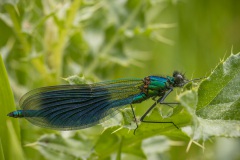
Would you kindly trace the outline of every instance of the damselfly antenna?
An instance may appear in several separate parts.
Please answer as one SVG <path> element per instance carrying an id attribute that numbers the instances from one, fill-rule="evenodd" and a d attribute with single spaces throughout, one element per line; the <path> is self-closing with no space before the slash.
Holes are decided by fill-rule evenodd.
<path id="1" fill-rule="evenodd" d="M 207 77 L 200 77 L 202 78 L 197 78 L 190 80 L 186 81 L 185 85 L 186 84 L 192 82 L 201 80 Z"/>

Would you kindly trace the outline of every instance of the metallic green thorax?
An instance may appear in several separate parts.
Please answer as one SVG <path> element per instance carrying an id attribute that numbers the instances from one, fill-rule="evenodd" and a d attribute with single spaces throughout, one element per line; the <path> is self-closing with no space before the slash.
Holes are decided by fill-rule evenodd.
<path id="1" fill-rule="evenodd" d="M 151 97 L 159 96 L 163 96 L 165 93 L 165 92 L 174 87 L 179 87 L 183 86 L 186 82 L 184 75 L 183 75 L 178 72 L 174 72 L 173 75 L 173 77 L 169 76 L 165 77 L 155 76 L 150 76 L 146 77 L 143 79 L 143 83 L 144 83 L 140 89 L 141 89 L 141 93 L 135 96 L 133 102 L 134 103 L 139 103 Z"/>

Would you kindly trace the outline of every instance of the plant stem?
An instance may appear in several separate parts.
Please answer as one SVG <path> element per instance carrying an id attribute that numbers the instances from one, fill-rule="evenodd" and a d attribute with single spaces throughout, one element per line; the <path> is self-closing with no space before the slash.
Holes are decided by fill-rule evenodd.
<path id="1" fill-rule="evenodd" d="M 85 74 L 90 74 L 97 68 L 99 63 L 100 63 L 100 59 L 108 55 L 111 50 L 118 41 L 122 32 L 122 31 L 126 30 L 133 20 L 137 15 L 141 8 L 143 3 L 143 1 L 140 1 L 138 5 L 133 11 L 129 17 L 128 17 L 124 23 L 118 30 L 114 35 L 110 42 L 107 43 L 100 52 L 99 54 L 96 54 L 96 56 L 91 64 L 86 70 Z"/>
<path id="2" fill-rule="evenodd" d="M 24 54 L 22 56 L 22 57 L 26 57 L 30 54 L 31 50 L 31 46 L 28 42 L 25 35 L 22 33 L 22 29 L 16 13 L 14 9 L 15 8 L 10 5 L 5 5 L 5 8 L 8 13 L 10 16 L 13 26 L 12 28 L 22 47 L 23 52 L 19 52 Z M 34 58 L 31 62 L 35 68 L 39 73 L 43 75 L 47 75 L 47 71 L 46 68 L 42 67 L 43 65 L 44 67 L 43 62 L 42 60 L 38 58 Z M 48 76 L 43 76 L 46 77 Z"/>
<path id="3" fill-rule="evenodd" d="M 59 77 L 63 76 L 62 75 L 62 61 L 64 50 L 65 47 L 69 36 L 68 36 L 70 29 L 71 31 L 72 24 L 73 22 L 78 9 L 79 9 L 81 2 L 80 0 L 74 0 L 71 5 L 68 11 L 66 19 L 65 24 L 63 27 L 59 26 L 59 36 L 58 40 L 54 46 L 52 47 L 54 47 L 51 53 L 50 57 L 50 62 L 52 66 L 52 68 L 55 73 L 54 75 L 57 83 Z"/>

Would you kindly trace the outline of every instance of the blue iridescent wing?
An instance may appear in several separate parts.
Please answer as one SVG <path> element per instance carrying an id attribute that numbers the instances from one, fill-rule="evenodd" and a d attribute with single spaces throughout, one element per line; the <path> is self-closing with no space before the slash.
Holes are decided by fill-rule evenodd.
<path id="1" fill-rule="evenodd" d="M 35 125 L 47 128 L 59 130 L 70 130 L 86 128 L 97 124 L 102 122 L 115 115 L 120 107 L 129 104 L 133 103 L 133 98 L 141 92 L 140 88 L 143 84 L 142 79 L 121 79 L 113 81 L 107 81 L 99 83 L 92 84 L 74 85 L 65 85 L 45 87 L 36 89 L 29 92 L 20 100 L 20 105 L 23 110 L 24 117 L 29 121 Z"/>

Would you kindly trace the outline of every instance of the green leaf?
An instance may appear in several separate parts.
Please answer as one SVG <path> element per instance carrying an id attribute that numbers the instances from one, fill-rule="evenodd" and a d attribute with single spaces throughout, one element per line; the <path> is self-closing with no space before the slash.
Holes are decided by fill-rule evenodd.
<path id="1" fill-rule="evenodd" d="M 240 85 L 239 87 L 240 79 L 240 52 L 227 58 L 225 62 L 221 62 L 215 69 L 208 78 L 203 81 L 200 85 L 198 91 L 193 90 L 182 93 L 179 97 L 181 103 L 191 115 L 193 119 L 193 126 L 184 127 L 183 130 L 191 137 L 196 140 L 202 139 L 206 140 L 211 136 L 240 137 Z"/>
<path id="2" fill-rule="evenodd" d="M 142 141 L 142 148 L 144 152 L 147 157 L 147 159 L 161 159 L 161 158 L 165 159 L 168 157 L 166 157 L 167 155 L 163 153 L 170 149 L 170 142 L 168 138 L 164 136 L 154 136 L 150 138 L 148 138 Z"/>
<path id="3" fill-rule="evenodd" d="M 91 132 L 80 132 L 82 133 L 74 132 L 62 132 L 62 135 L 56 134 L 47 134 L 39 138 L 40 139 L 36 142 L 31 144 L 26 145 L 32 147 L 39 150 L 46 159 L 56 159 L 57 156 L 59 160 L 66 160 L 66 159 L 70 160 L 81 159 L 85 159 L 89 157 L 91 153 L 91 151 L 94 145 L 95 139 L 99 137 L 95 135 L 94 135 L 91 129 Z"/>
<path id="4" fill-rule="evenodd" d="M 82 84 L 86 83 L 86 80 L 84 76 L 80 77 L 76 75 L 75 75 L 65 78 L 62 79 L 66 81 L 70 84 Z"/>
<path id="5" fill-rule="evenodd" d="M 2 144 L 1 139 L 0 140 L 0 159 L 5 160 L 4 155 Z"/>
<path id="6" fill-rule="evenodd" d="M 1 74 L 0 83 L 1 88 L 0 91 L 0 107 L 1 111 L 0 120 L 0 137 L 1 147 L 0 147 L 2 151 L 0 151 L 2 155 L 0 156 L 10 160 L 14 159 L 18 156 L 18 159 L 24 159 L 22 149 L 20 144 L 20 140 L 19 125 L 17 120 L 15 119 L 9 119 L 7 116 L 8 113 L 16 109 L 15 106 L 14 101 L 13 94 L 11 90 L 7 75 L 7 74 L 1 55 L 0 56 L 0 76 Z"/>
<path id="7" fill-rule="evenodd" d="M 240 120 L 240 63 L 240 53 L 235 55 L 231 55 L 225 62 L 221 62 L 208 78 L 202 82 L 199 88 L 198 95 L 198 99 L 197 110 L 196 114 L 200 117 L 207 119 L 211 119 L 232 120 Z"/>

